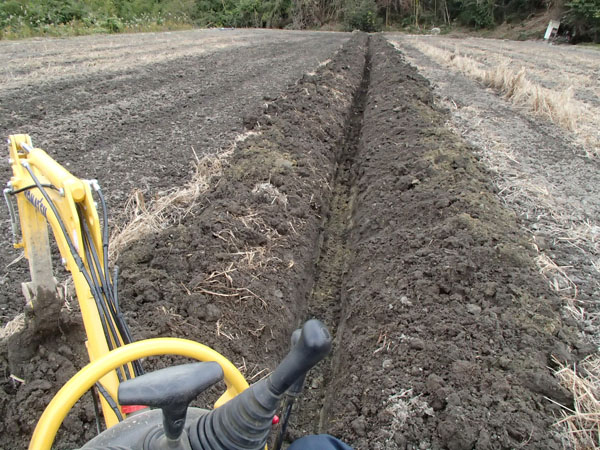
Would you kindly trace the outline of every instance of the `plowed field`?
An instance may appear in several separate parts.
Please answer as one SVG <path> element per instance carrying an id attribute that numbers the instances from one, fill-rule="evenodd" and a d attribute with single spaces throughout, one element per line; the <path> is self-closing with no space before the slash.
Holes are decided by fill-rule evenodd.
<path id="1" fill-rule="evenodd" d="M 12 55 L 34 51 L 30 64 L 17 67 L 0 90 L 1 128 L 5 133 L 25 132 L 78 176 L 98 178 L 108 193 L 116 228 L 126 223 L 125 203 L 135 188 L 141 190 L 147 206 L 177 192 L 172 188 L 192 185 L 195 160 L 208 173 L 201 194 L 181 198 L 170 223 L 127 244 L 119 253 L 121 304 L 136 339 L 171 335 L 200 341 L 227 356 L 252 383 L 272 370 L 289 348 L 289 334 L 309 317 L 323 320 L 335 336 L 333 353 L 311 373 L 288 430 L 288 442 L 307 433 L 330 432 L 358 449 L 559 449 L 565 446 L 562 429 L 554 425 L 564 406 L 571 406 L 573 398 L 551 373 L 557 361 L 576 362 L 594 350 L 579 337 L 580 323 L 564 313 L 565 301 L 540 270 L 539 257 L 522 214 L 503 194 L 487 154 L 460 135 L 452 111 L 441 107 L 440 93 L 403 56 L 402 42 L 396 48 L 382 35 L 245 31 L 223 30 L 137 37 L 80 39 L 106 58 L 102 71 L 71 47 L 73 40 L 1 44 L 0 51 Z M 46 340 L 34 358 L 9 366 L 5 338 L 2 344 L 0 406 L 0 448 L 25 448 L 41 411 L 58 388 L 86 362 L 83 332 L 75 300 L 65 303 L 57 333 Z M 92 402 L 84 398 L 69 415 L 57 440 L 57 448 L 75 448 L 95 435 Z M 3 270 L 3 322 L 9 322 L 22 308 L 19 283 L 27 279 L 27 264 L 22 260 Z M 71 55 L 76 73 L 49 70 L 44 62 L 58 56 Z M 7 240 L 0 260 L 5 267 L 19 255 L 9 247 L 9 221 L 4 213 L 1 229 Z M 147 362 L 156 368 L 174 362 L 174 358 Z M 421 64 L 415 49 L 406 47 L 414 63 Z M 593 279 L 585 299 L 594 298 Z"/>

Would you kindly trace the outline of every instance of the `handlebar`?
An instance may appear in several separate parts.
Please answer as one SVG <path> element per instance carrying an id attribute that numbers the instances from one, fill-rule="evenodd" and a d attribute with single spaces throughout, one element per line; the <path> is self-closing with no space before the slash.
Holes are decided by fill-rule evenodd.
<path id="1" fill-rule="evenodd" d="M 195 394 L 203 390 L 196 386 L 213 384 L 206 382 L 192 382 L 170 383 L 167 378 L 170 371 L 177 369 L 177 373 L 197 373 L 197 369 L 187 369 L 169 368 L 139 377 L 131 382 L 136 384 L 136 397 L 130 400 L 147 405 L 150 397 L 153 405 L 161 408 L 163 412 L 161 425 L 161 415 L 154 411 L 143 412 L 130 417 L 101 434 L 84 446 L 82 450 L 91 450 L 111 448 L 122 448 L 152 450 L 257 450 L 264 449 L 271 427 L 273 418 L 283 395 L 300 380 L 304 379 L 306 373 L 329 353 L 332 343 L 331 335 L 321 322 L 313 319 L 306 322 L 303 326 L 297 343 L 269 376 L 259 381 L 223 405 L 209 412 L 195 408 L 186 408 L 188 415 L 177 415 L 183 430 L 179 436 L 166 436 L 165 431 L 173 429 L 167 423 L 169 419 L 164 413 L 171 403 L 170 398 L 193 400 L 191 395 L 182 394 L 182 390 L 189 391 L 190 385 L 194 385 Z M 158 379 L 164 379 L 163 388 L 168 395 L 157 396 L 155 392 Z M 205 377 L 215 382 L 218 378 L 217 374 Z M 143 399 L 145 383 L 148 390 L 147 400 Z M 128 389 L 124 382 L 122 390 L 127 393 Z M 151 376 L 149 381 L 143 379 Z"/>

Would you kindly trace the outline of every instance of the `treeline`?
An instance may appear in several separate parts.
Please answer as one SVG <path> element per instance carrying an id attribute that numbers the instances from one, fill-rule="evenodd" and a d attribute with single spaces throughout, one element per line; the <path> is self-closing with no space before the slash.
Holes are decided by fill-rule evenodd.
<path id="1" fill-rule="evenodd" d="M 4 0 L 0 5 L 0 29 L 6 32 L 12 30 L 18 34 L 18 30 L 41 31 L 67 27 L 116 32 L 154 25 L 158 26 L 249 27 L 292 28 L 296 29 L 319 28 L 325 26 L 374 31 L 387 27 L 406 28 L 450 27 L 454 23 L 478 29 L 492 27 L 499 23 L 520 21 L 539 11 L 556 6 L 550 3 L 558 0 Z M 573 30 L 597 40 L 600 36 L 600 0 L 568 0 L 563 6 L 565 12 L 564 17 Z"/>

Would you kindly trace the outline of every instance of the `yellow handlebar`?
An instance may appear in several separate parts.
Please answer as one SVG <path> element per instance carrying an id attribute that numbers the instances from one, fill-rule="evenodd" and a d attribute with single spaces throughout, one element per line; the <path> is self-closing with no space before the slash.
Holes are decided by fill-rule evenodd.
<path id="1" fill-rule="evenodd" d="M 157 338 L 140 341 L 123 346 L 110 352 L 87 365 L 70 379 L 58 392 L 44 411 L 35 429 L 29 445 L 29 450 L 50 450 L 56 434 L 66 415 L 83 394 L 93 387 L 96 382 L 112 370 L 131 361 L 145 357 L 170 354 L 184 356 L 202 361 L 214 361 L 220 364 L 223 370 L 227 387 L 226 391 L 215 404 L 217 408 L 249 387 L 243 376 L 233 364 L 218 352 L 204 345 L 190 340 L 175 338 Z"/>

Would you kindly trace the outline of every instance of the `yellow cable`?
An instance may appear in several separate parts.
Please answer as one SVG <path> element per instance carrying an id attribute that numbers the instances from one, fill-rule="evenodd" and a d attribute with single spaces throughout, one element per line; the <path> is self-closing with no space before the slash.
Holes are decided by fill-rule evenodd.
<path id="1" fill-rule="evenodd" d="M 57 393 L 43 413 L 36 427 L 29 445 L 29 450 L 50 450 L 56 434 L 65 417 L 76 402 L 86 392 L 102 377 L 117 367 L 134 360 L 150 356 L 170 354 L 184 356 L 202 361 L 215 361 L 220 364 L 224 372 L 227 389 L 222 398 L 229 399 L 240 393 L 248 387 L 246 380 L 233 364 L 223 356 L 211 348 L 193 341 L 175 338 L 155 338 L 141 341 L 126 345 L 110 352 L 102 357 L 87 365 L 70 379 Z M 219 400 L 216 405 L 223 404 Z"/>

